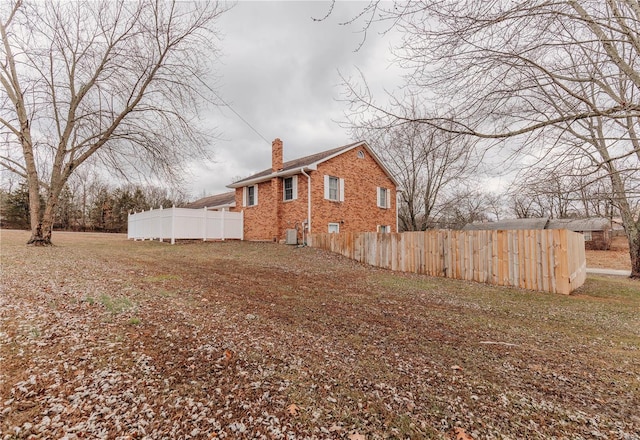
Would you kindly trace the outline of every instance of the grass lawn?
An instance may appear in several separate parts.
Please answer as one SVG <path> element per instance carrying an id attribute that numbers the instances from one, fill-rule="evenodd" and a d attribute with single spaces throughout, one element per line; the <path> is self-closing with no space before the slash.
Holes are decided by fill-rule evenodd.
<path id="1" fill-rule="evenodd" d="M 28 232 L 2 230 L 1 235 L 0 352 L 0 438 L 171 438 L 396 439 L 579 438 L 640 439 L 640 282 L 623 278 L 590 276 L 583 287 L 566 296 L 391 272 L 366 266 L 324 251 L 265 243 L 233 242 L 171 244 L 127 241 L 124 235 L 54 233 L 54 248 L 27 248 Z"/>

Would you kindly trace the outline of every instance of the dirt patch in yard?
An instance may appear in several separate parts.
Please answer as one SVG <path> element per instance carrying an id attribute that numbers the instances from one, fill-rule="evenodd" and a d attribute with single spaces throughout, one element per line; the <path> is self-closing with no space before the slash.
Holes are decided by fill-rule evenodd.
<path id="1" fill-rule="evenodd" d="M 640 283 L 625 279 L 590 278 L 572 297 L 391 272 L 366 266 L 327 252 L 266 243 L 231 242 L 170 244 L 126 241 L 123 235 L 55 233 L 55 248 L 27 248 L 25 232 L 2 231 L 2 280 L 0 300 L 0 429 L 3 438 L 236 438 L 330 439 L 605 438 L 637 439 L 640 435 Z"/>
<path id="2" fill-rule="evenodd" d="M 612 244 L 610 250 L 605 251 L 601 250 L 589 250 L 585 251 L 586 255 L 587 267 L 592 268 L 601 268 L 621 270 L 630 270 L 631 266 L 628 241 L 627 241 L 626 237 L 613 237 Z"/>

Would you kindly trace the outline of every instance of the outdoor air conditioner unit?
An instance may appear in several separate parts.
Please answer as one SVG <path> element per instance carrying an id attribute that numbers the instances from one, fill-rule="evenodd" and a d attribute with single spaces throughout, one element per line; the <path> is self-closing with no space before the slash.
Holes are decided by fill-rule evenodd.
<path id="1" fill-rule="evenodd" d="M 289 245 L 297 245 L 297 230 L 295 229 L 287 229 L 286 232 L 286 244 Z"/>

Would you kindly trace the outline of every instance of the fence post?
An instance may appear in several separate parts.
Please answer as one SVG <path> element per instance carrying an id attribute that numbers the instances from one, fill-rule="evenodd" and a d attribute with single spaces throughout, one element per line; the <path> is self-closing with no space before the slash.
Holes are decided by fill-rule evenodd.
<path id="1" fill-rule="evenodd" d="M 175 205 L 172 206 L 171 223 L 171 243 L 172 245 L 175 244 Z"/>
<path id="2" fill-rule="evenodd" d="M 221 240 L 224 241 L 225 239 L 225 212 L 224 207 L 221 212 L 221 222 L 220 226 L 221 236 Z"/>
<path id="3" fill-rule="evenodd" d="M 138 228 L 138 224 L 137 226 L 138 220 L 138 218 L 136 218 L 135 220 L 134 218 L 134 223 L 136 223 L 136 227 L 135 225 L 134 230 L 136 235 L 134 237 L 134 241 L 138 241 L 138 240 L 137 236 L 139 235 Z M 136 213 L 138 212 L 134 211 L 134 217 Z"/>
<path id="4" fill-rule="evenodd" d="M 161 226 L 160 227 L 158 231 L 159 238 L 158 236 L 159 242 L 163 242 L 163 240 Z M 158 210 L 163 211 L 163 207 L 161 204 Z M 161 218 L 162 213 L 161 211 L 160 216 Z"/>
<path id="5" fill-rule="evenodd" d="M 143 241 L 145 241 L 147 237 L 145 236 L 147 235 L 141 234 L 142 238 L 140 239 Z M 143 210 L 145 209 L 141 210 L 141 214 L 144 214 L 145 210 Z"/>
<path id="6" fill-rule="evenodd" d="M 204 209 L 203 218 L 203 241 L 206 241 L 207 239 L 207 208 L 205 205 Z"/>

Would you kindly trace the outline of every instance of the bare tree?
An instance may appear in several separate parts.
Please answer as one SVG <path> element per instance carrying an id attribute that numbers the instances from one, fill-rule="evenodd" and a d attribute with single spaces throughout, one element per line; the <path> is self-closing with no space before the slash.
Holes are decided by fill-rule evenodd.
<path id="1" fill-rule="evenodd" d="M 489 220 L 487 213 L 490 211 L 489 202 L 491 195 L 475 188 L 462 186 L 457 188 L 446 197 L 443 201 L 438 214 L 437 223 L 439 227 L 443 227 L 451 229 L 463 229 L 466 224 L 477 222 L 483 222 Z"/>
<path id="2" fill-rule="evenodd" d="M 0 4 L 0 82 L 3 92 L 0 96 L 0 135 L 3 139 L 0 155 L 0 165 L 27 179 L 29 190 L 32 234 L 29 243 L 50 245 L 53 220 L 61 192 L 74 172 L 90 158 L 107 165 L 112 173 L 126 176 L 155 173 L 170 179 L 179 179 L 181 165 L 191 158 L 206 155 L 207 136 L 195 123 L 199 107 L 207 97 L 202 92 L 209 62 L 215 55 L 214 21 L 224 10 L 214 3 L 142 0 L 132 1 L 123 0 L 26 2 L 15 0 Z M 41 192 L 47 201 L 42 211 L 38 202 Z"/>
<path id="3" fill-rule="evenodd" d="M 496 193 L 488 193 L 485 195 L 486 205 L 486 212 L 492 215 L 494 221 L 499 221 L 503 218 L 507 211 L 507 208 L 505 204 L 505 199 L 502 194 Z"/>
<path id="4" fill-rule="evenodd" d="M 545 161 L 527 170 L 516 178 L 509 192 L 512 210 L 518 218 L 537 217 L 564 218 L 597 216 L 611 218 L 614 214 L 614 207 L 608 174 L 597 170 L 588 164 L 581 164 L 579 160 L 571 159 L 565 167 Z M 562 156 L 561 161 L 565 160 L 567 156 Z"/>
<path id="5" fill-rule="evenodd" d="M 398 215 L 401 230 L 410 231 L 426 230 L 431 227 L 446 191 L 452 192 L 457 185 L 466 180 L 475 168 L 473 143 L 470 137 L 442 131 L 419 123 L 409 123 L 402 126 L 379 129 L 375 124 L 366 123 L 351 127 L 357 138 L 368 138 L 372 147 L 384 159 L 400 184 L 400 202 Z M 402 111 L 408 115 L 419 115 L 419 104 L 413 99 Z"/>
<path id="6" fill-rule="evenodd" d="M 483 139 L 505 140 L 503 148 L 531 154 L 552 164 L 564 160 L 577 160 L 591 168 L 593 173 L 604 171 L 610 183 L 611 199 L 620 213 L 629 242 L 633 277 L 640 277 L 640 221 L 638 181 L 640 177 L 640 100 L 640 6 L 637 0 L 527 0 L 519 2 L 487 2 L 444 0 L 426 0 L 413 2 L 394 2 L 391 6 L 374 0 L 375 17 L 367 16 L 369 20 L 390 20 L 404 35 L 402 44 L 396 51 L 398 62 L 408 70 L 407 86 L 414 94 L 429 93 L 434 104 L 430 111 L 417 118 L 410 118 L 376 102 L 363 89 L 350 84 L 348 90 L 354 114 L 376 110 L 375 120 L 378 125 L 387 127 L 418 122 L 449 132 L 467 134 Z"/>

